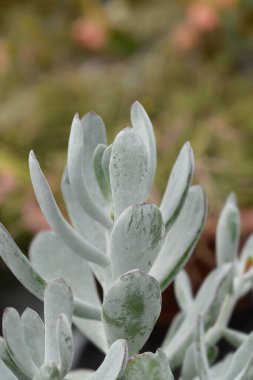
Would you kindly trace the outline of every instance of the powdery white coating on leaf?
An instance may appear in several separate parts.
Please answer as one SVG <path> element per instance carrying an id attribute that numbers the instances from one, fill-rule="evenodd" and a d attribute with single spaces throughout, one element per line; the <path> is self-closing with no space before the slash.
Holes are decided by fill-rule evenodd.
<path id="1" fill-rule="evenodd" d="M 123 375 L 119 380 L 136 380 L 134 379 L 143 380 L 173 380 L 174 378 L 169 365 L 169 362 L 165 354 L 159 349 L 155 354 L 148 352 L 138 355 L 133 356 L 129 360 L 125 371 Z"/>
<path id="2" fill-rule="evenodd" d="M 35 364 L 39 367 L 43 365 L 45 353 L 45 330 L 44 325 L 38 314 L 30 308 L 26 308 L 22 315 L 21 314 L 21 319 L 23 330 L 25 341 L 30 354 Z"/>
<path id="3" fill-rule="evenodd" d="M 71 371 L 67 376 L 65 380 L 89 380 L 91 376 L 94 372 L 95 371 L 89 370 L 74 370 L 76 371 Z"/>
<path id="4" fill-rule="evenodd" d="M 5 263 L 16 277 L 23 285 L 26 288 L 33 294 L 40 299 L 43 300 L 44 295 L 44 291 L 47 284 L 45 280 L 36 272 L 27 258 L 19 249 L 6 229 L 0 224 L 0 253 L 1 257 Z"/>
<path id="5" fill-rule="evenodd" d="M 105 296 L 102 311 L 102 318 L 109 346 L 117 339 L 126 339 L 128 346 L 130 355 L 136 354 L 146 341 L 149 336 L 160 313 L 161 307 L 161 293 L 159 285 L 154 278 L 137 270 L 132 270 L 123 275 L 116 280 Z"/>
<path id="6" fill-rule="evenodd" d="M 169 343 L 165 336 L 164 344 L 162 346 L 169 360 L 171 367 L 174 368 L 179 366 L 186 352 L 188 346 L 193 338 L 193 333 L 196 327 L 196 319 L 200 313 L 204 316 L 206 325 L 213 324 L 220 309 L 221 304 L 231 285 L 232 276 L 231 264 L 226 264 L 215 270 L 205 279 L 204 283 L 195 297 L 193 304 L 186 317 Z"/>
<path id="7" fill-rule="evenodd" d="M 148 153 L 151 167 L 150 172 L 149 183 L 148 188 L 150 192 L 150 190 L 155 176 L 157 163 L 157 159 L 156 144 L 153 126 L 143 106 L 137 101 L 132 104 L 131 110 L 131 121 L 133 128 L 140 136 L 144 142 L 146 146 Z"/>
<path id="8" fill-rule="evenodd" d="M 165 290 L 166 288 L 172 281 L 190 257 L 194 249 L 202 231 L 206 217 L 207 206 L 204 192 L 200 186 L 192 186 L 189 191 L 183 207 L 175 222 L 165 236 L 164 242 L 161 250 L 149 273 L 157 279 L 160 285 L 162 290 Z"/>
<path id="9" fill-rule="evenodd" d="M 71 326 L 67 317 L 63 314 L 62 314 L 58 316 L 56 324 L 56 333 L 58 346 L 58 350 L 60 355 L 60 365 L 59 365 L 61 376 L 64 377 L 69 371 L 71 367 L 74 353 L 73 340 Z"/>
<path id="10" fill-rule="evenodd" d="M 193 295 L 192 290 L 190 279 L 186 271 L 182 270 L 176 277 L 174 284 L 174 289 L 177 302 L 180 308 L 186 313 L 191 307 L 193 299 Z"/>
<path id="11" fill-rule="evenodd" d="M 143 203 L 147 198 L 149 191 L 148 186 L 150 175 L 150 166 L 147 149 L 144 143 L 137 133 L 132 128 L 126 128 L 117 135 L 113 143 L 109 169 L 110 171 L 110 182 L 112 191 L 115 219 L 119 216 L 122 211 L 131 205 L 137 203 Z"/>
<path id="12" fill-rule="evenodd" d="M 45 291 L 44 303 L 45 329 L 45 363 L 55 363 L 57 366 L 60 362 L 60 355 L 57 341 L 56 326 L 57 320 L 60 314 L 65 314 L 70 324 L 71 324 L 72 320 L 73 310 L 73 295 L 71 290 L 63 279 L 58 279 L 50 282 Z"/>
<path id="13" fill-rule="evenodd" d="M 224 263 L 234 261 L 236 258 L 238 253 L 240 234 L 240 214 L 237 206 L 235 202 L 234 197 L 229 197 L 220 215 L 217 226 L 216 235 L 216 254 L 218 267 Z"/>
<path id="14" fill-rule="evenodd" d="M 38 373 L 34 376 L 33 380 L 61 380 L 60 373 L 58 369 L 54 363 L 50 364 L 46 364 L 42 367 L 39 369 Z"/>
<path id="15" fill-rule="evenodd" d="M 4 363 L 1 359 L 0 361 L 0 380 L 19 380 L 11 371 Z"/>
<path id="16" fill-rule="evenodd" d="M 98 306 L 101 306 L 94 278 L 87 262 L 78 256 L 66 246 L 63 243 L 52 231 L 42 231 L 33 240 L 29 250 L 29 255 L 34 268 L 48 281 L 62 277 L 69 285 L 75 297 Z"/>
<path id="17" fill-rule="evenodd" d="M 174 165 L 171 172 L 164 195 L 162 199 L 160 207 L 163 217 L 163 219 L 167 229 L 171 227 L 175 221 L 182 208 L 192 181 L 193 174 L 194 170 L 194 161 L 193 152 L 191 146 L 189 142 L 186 142 L 180 152 Z"/>
<path id="18" fill-rule="evenodd" d="M 109 185 L 108 187 L 108 180 L 104 171 L 102 161 L 104 153 L 107 147 L 105 145 L 99 144 L 95 150 L 94 152 L 93 159 L 93 164 L 97 182 L 99 186 L 101 192 L 105 200 L 108 205 L 111 205 L 112 200 L 111 197 L 111 190 Z"/>
<path id="19" fill-rule="evenodd" d="M 195 364 L 197 369 L 198 376 L 199 376 L 201 380 L 211 380 L 209 368 L 205 343 L 204 338 L 204 326 L 203 317 L 199 315 L 197 318 L 197 325 L 195 333 L 194 355 Z"/>
<path id="20" fill-rule="evenodd" d="M 125 369 L 127 363 L 128 357 L 128 348 L 125 340 L 119 339 L 111 345 L 111 346 L 103 362 L 96 372 L 91 376 L 89 380 L 117 380 L 123 373 Z"/>
<path id="21" fill-rule="evenodd" d="M 6 343 L 8 349 L 12 358 L 23 373 L 29 378 L 34 378 L 32 377 L 37 373 L 38 368 L 34 363 L 29 353 L 25 340 L 21 321 L 20 317 L 18 313 L 15 309 L 11 308 L 7 308 L 4 312 L 3 317 L 3 333 Z"/>
<path id="22" fill-rule="evenodd" d="M 83 209 L 86 212 L 94 219 L 109 229 L 112 224 L 109 217 L 101 204 L 102 200 L 99 205 L 96 198 L 100 196 L 98 186 L 95 179 L 95 175 L 93 165 L 93 157 L 95 146 L 93 140 L 91 148 L 88 143 L 85 143 L 85 148 L 89 150 L 85 153 L 84 144 L 84 138 L 92 141 L 93 139 L 92 132 L 88 126 L 89 131 L 86 130 L 85 125 L 85 118 L 82 123 L 79 119 L 78 115 L 75 115 L 71 126 L 71 130 L 69 140 L 67 162 L 68 174 L 73 191 L 80 205 Z M 100 136 L 94 136 L 97 144 L 106 142 Z M 89 123 L 90 116 L 87 114 L 87 122 Z M 95 126 L 94 131 L 95 135 L 97 130 Z M 84 162 L 86 158 L 87 162 Z"/>
<path id="23" fill-rule="evenodd" d="M 156 258 L 160 250 L 163 240 L 165 230 L 160 211 L 158 207 L 149 203 L 143 203 L 145 204 L 131 206 L 121 213 L 115 223 L 111 236 L 110 248 L 114 279 L 132 269 L 137 268 L 144 272 L 148 272 Z"/>
<path id="24" fill-rule="evenodd" d="M 50 226 L 57 236 L 59 236 L 68 247 L 80 256 L 86 259 L 86 260 L 94 262 L 102 266 L 107 266 L 109 263 L 108 259 L 95 247 L 90 244 L 77 233 L 66 221 L 60 211 L 53 196 L 52 192 L 42 172 L 33 152 L 31 152 L 29 158 L 30 173 L 34 190 L 40 207 Z"/>

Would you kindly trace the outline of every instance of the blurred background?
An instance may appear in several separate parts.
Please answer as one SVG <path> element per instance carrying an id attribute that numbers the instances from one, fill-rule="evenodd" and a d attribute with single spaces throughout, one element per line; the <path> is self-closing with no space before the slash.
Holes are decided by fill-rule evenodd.
<path id="1" fill-rule="evenodd" d="M 71 122 L 75 111 L 82 115 L 92 110 L 102 115 L 106 124 L 111 142 L 115 133 L 129 124 L 129 112 L 131 104 L 137 99 L 144 105 L 154 125 L 158 146 L 158 168 L 155 185 L 151 197 L 152 201 L 159 202 L 172 166 L 184 142 L 189 139 L 195 152 L 196 164 L 195 181 L 204 187 L 209 201 L 209 215 L 204 235 L 193 258 L 188 267 L 196 288 L 204 273 L 210 269 L 214 262 L 214 236 L 217 216 L 229 192 L 236 192 L 242 213 L 244 238 L 253 228 L 253 0 L 183 0 L 179 1 L 157 0 L 113 0 L 109 1 L 89 0 L 34 1 L 30 0 L 0 0 L 0 220 L 7 228 L 23 251 L 27 252 L 29 242 L 34 234 L 47 227 L 35 200 L 29 177 L 27 161 L 29 150 L 34 150 L 59 203 L 63 206 L 59 188 L 66 157 L 66 151 Z M 7 291 L 16 292 L 17 282 L 1 261 L 0 270 L 1 307 L 13 304 Z M 164 321 L 169 319 L 170 310 L 165 311 Z"/>

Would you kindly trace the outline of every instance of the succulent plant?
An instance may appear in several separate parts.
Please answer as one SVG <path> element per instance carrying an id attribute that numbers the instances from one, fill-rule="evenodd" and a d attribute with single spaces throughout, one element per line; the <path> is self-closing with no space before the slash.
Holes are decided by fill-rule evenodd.
<path id="1" fill-rule="evenodd" d="M 0 254 L 5 263 L 26 288 L 44 302 L 44 325 L 36 313 L 28 308 L 21 316 L 12 308 L 6 310 L 3 319 L 3 336 L 0 347 L 0 380 L 86 380 L 121 380 L 148 379 L 174 380 L 173 371 L 181 366 L 181 380 L 199 379 L 203 380 L 216 378 L 220 380 L 242 379 L 252 379 L 253 363 L 252 359 L 253 337 L 230 329 L 227 325 L 236 302 L 252 288 L 253 274 L 251 263 L 253 252 L 253 238 L 249 239 L 239 259 L 238 252 L 240 225 L 240 218 L 234 194 L 229 197 L 220 216 L 217 229 L 217 268 L 210 273 L 194 298 L 192 294 L 190 279 L 183 268 L 190 257 L 199 238 L 206 218 L 207 206 L 204 192 L 200 186 L 192 186 L 194 167 L 193 153 L 189 142 L 183 146 L 173 167 L 160 207 L 148 202 L 148 197 L 154 180 L 156 168 L 156 147 L 153 128 L 148 116 L 142 106 L 137 101 L 131 108 L 131 128 L 126 128 L 117 135 L 112 145 L 107 146 L 105 126 L 101 118 L 92 112 L 80 119 L 76 114 L 73 120 L 69 140 L 67 162 L 61 185 L 71 224 L 63 217 L 33 152 L 28 156 L 32 183 L 39 205 L 52 230 L 38 233 L 30 247 L 29 260 L 19 249 L 2 225 L 0 232 Z M 161 294 L 174 280 L 176 297 L 181 310 L 172 323 L 161 348 L 155 354 L 150 352 L 138 354 L 149 337 L 161 310 Z M 71 322 L 107 355 L 97 371 L 86 370 L 70 371 L 73 353 Z M 227 340 L 238 350 L 217 364 L 217 342 L 222 338 Z M 103 301 L 99 296 L 96 281 L 100 284 L 103 291 Z"/>

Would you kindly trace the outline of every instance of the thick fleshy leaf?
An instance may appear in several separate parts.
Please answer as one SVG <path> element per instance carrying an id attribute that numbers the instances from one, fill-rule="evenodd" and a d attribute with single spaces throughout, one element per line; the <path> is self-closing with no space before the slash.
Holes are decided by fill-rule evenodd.
<path id="1" fill-rule="evenodd" d="M 99 144 L 107 145 L 106 133 L 106 129 L 103 121 L 101 117 L 97 114 L 93 112 L 90 112 L 81 118 L 81 123 L 83 130 L 83 171 L 86 184 L 89 192 L 97 203 L 101 206 L 104 206 L 104 201 L 98 186 L 94 169 L 93 160 L 95 150 Z"/>
<path id="2" fill-rule="evenodd" d="M 189 191 L 181 212 L 173 225 L 167 233 L 161 250 L 153 266 L 150 271 L 150 275 L 154 276 L 158 281 L 162 290 L 165 290 L 189 259 L 197 243 L 203 228 L 206 217 L 207 208 L 206 199 L 203 191 L 200 186 L 192 186 Z"/>
<path id="3" fill-rule="evenodd" d="M 186 312 L 190 309 L 193 301 L 193 297 L 191 284 L 190 279 L 187 273 L 183 269 L 176 277 L 174 284 L 175 294 L 178 304 L 183 311 Z"/>
<path id="4" fill-rule="evenodd" d="M 205 325 L 209 326 L 211 324 L 215 321 L 225 296 L 231 287 L 232 275 L 231 264 L 226 264 L 212 272 L 205 280 L 196 297 L 186 317 L 171 340 L 168 341 L 165 337 L 165 344 L 162 346 L 169 360 L 171 367 L 174 368 L 180 365 L 188 347 L 192 341 L 193 337 L 193 333 L 195 330 L 197 318 L 200 313 L 203 315 L 205 321 Z"/>
<path id="5" fill-rule="evenodd" d="M 106 255 L 106 238 L 105 234 L 106 230 L 102 225 L 98 223 L 94 220 L 86 213 L 82 210 L 80 206 L 75 197 L 71 187 L 66 168 L 62 179 L 61 188 L 68 212 L 72 223 L 74 227 L 81 236 L 98 249 Z M 102 287 L 103 287 L 106 282 L 106 275 L 108 271 L 110 274 L 110 266 L 103 268 L 95 264 L 90 263 L 90 265 Z"/>
<path id="6" fill-rule="evenodd" d="M 213 366 L 212 366 L 210 370 L 212 379 L 218 379 L 220 380 L 220 376 L 223 376 L 224 373 L 231 364 L 233 358 L 233 354 L 229 353 L 231 354 L 226 355 L 224 359 L 220 361 Z"/>
<path id="7" fill-rule="evenodd" d="M 19 380 L 11 371 L 4 363 L 1 359 L 0 361 L 0 380 Z"/>
<path id="8" fill-rule="evenodd" d="M 144 142 L 146 146 L 149 155 L 150 165 L 151 167 L 150 172 L 149 191 L 151 187 L 155 176 L 156 171 L 157 159 L 156 144 L 153 126 L 145 110 L 141 104 L 137 101 L 132 104 L 131 110 L 131 121 L 133 129 L 138 133 Z"/>
<path id="9" fill-rule="evenodd" d="M 10 354 L 7 348 L 5 341 L 1 336 L 0 338 L 0 359 L 11 371 L 17 378 L 19 380 L 29 380 L 29 378 L 23 374 L 14 361 L 10 355 Z"/>
<path id="10" fill-rule="evenodd" d="M 160 208 L 162 213 L 164 222 L 167 230 L 172 226 L 180 212 L 185 200 L 192 181 L 193 174 L 194 170 L 194 161 L 193 152 L 189 141 L 183 146 L 175 163 L 169 178 L 165 192 L 161 202 Z"/>
<path id="11" fill-rule="evenodd" d="M 89 216 L 109 229 L 112 223 L 104 208 L 99 204 L 97 203 L 96 194 L 98 197 L 98 186 L 96 182 L 92 161 L 95 147 L 99 144 L 104 144 L 106 141 L 96 134 L 96 130 L 100 136 L 100 126 L 97 127 L 96 121 L 97 119 L 96 115 L 87 114 L 85 119 L 80 122 L 78 115 L 75 115 L 73 120 L 69 139 L 67 163 L 68 174 L 73 191 L 80 205 Z M 89 136 L 89 132 L 85 133 L 85 127 L 83 126 L 86 122 L 89 123 L 89 119 L 93 119 L 93 115 L 95 117 L 94 124 L 94 138 L 96 141 L 96 146 L 86 144 L 85 148 L 90 150 L 85 153 L 84 145 L 84 133 L 86 134 L 85 139 L 91 137 L 90 142 L 93 138 L 93 136 Z M 85 158 L 87 158 L 87 153 L 90 162 L 85 162 Z"/>
<path id="12" fill-rule="evenodd" d="M 60 314 L 65 314 L 70 324 L 71 324 L 73 312 L 73 296 L 71 290 L 63 279 L 58 279 L 48 283 L 50 284 L 46 287 L 44 301 L 45 337 L 45 363 L 54 363 L 57 365 L 61 362 L 57 339 L 56 326 L 57 320 Z"/>
<path id="13" fill-rule="evenodd" d="M 198 316 L 197 320 L 197 324 L 195 336 L 194 355 L 195 363 L 199 377 L 202 380 L 211 380 L 207 356 L 206 348 L 204 340 L 204 332 L 203 317 L 199 316 Z"/>
<path id="14" fill-rule="evenodd" d="M 45 287 L 46 287 L 46 282 L 33 268 L 31 264 L 24 254 L 20 250 L 17 246 L 8 232 L 4 227 L 4 226 L 0 224 L 0 253 L 1 257 L 5 263 L 16 277 L 23 285 L 26 288 L 33 294 L 40 299 L 43 300 Z"/>
<path id="15" fill-rule="evenodd" d="M 127 341 L 130 355 L 137 353 L 149 336 L 160 313 L 161 307 L 161 294 L 159 285 L 154 278 L 137 270 L 132 270 L 123 275 L 116 280 L 105 296 L 102 311 L 102 318 L 109 346 L 117 339 L 124 339 Z"/>
<path id="16" fill-rule="evenodd" d="M 75 297 L 100 307 L 101 304 L 97 290 L 96 283 L 89 267 L 87 261 L 77 256 L 67 247 L 61 241 L 52 231 L 42 231 L 33 240 L 29 250 L 29 255 L 34 268 L 48 281 L 62 277 L 69 285 Z"/>
<path id="17" fill-rule="evenodd" d="M 219 266 L 227 262 L 233 262 L 237 256 L 238 252 L 239 243 L 240 235 L 240 214 L 238 208 L 234 199 L 234 197 L 229 197 L 220 215 L 218 222 L 216 234 L 216 253 L 217 263 Z"/>
<path id="18" fill-rule="evenodd" d="M 123 373 L 125 369 L 127 363 L 128 357 L 128 348 L 125 340 L 119 339 L 111 345 L 111 346 L 103 362 L 96 372 L 91 376 L 89 380 L 117 380 Z"/>
<path id="19" fill-rule="evenodd" d="M 148 154 L 145 144 L 136 132 L 131 128 L 126 128 L 117 135 L 113 143 L 109 169 L 110 171 L 110 181 L 112 192 L 115 218 L 117 218 L 121 212 L 131 205 L 137 203 L 139 204 L 144 202 L 148 196 L 149 190 L 148 186 L 150 175 L 150 168 Z"/>
<path id="20" fill-rule="evenodd" d="M 33 361 L 29 353 L 25 340 L 21 321 L 20 317 L 18 313 L 15 309 L 11 308 L 7 308 L 4 312 L 3 317 L 3 334 L 9 351 L 13 359 L 22 372 L 29 378 L 33 378 L 38 369 L 38 368 Z"/>
<path id="21" fill-rule="evenodd" d="M 174 378 L 170 368 L 168 360 L 165 354 L 159 349 L 155 354 L 149 352 L 138 355 L 133 356 L 129 361 L 126 368 L 124 375 L 119 380 L 131 380 L 135 379 L 142 380 L 173 380 Z"/>
<path id="22" fill-rule="evenodd" d="M 99 144 L 95 150 L 94 152 L 93 161 L 94 169 L 96 177 L 96 179 L 102 194 L 103 194 L 104 198 L 108 205 L 111 205 L 112 201 L 111 194 L 111 190 L 109 186 L 108 185 L 108 180 L 104 171 L 102 163 L 102 159 L 107 146 L 100 144 Z"/>
<path id="23" fill-rule="evenodd" d="M 110 171 L 109 169 L 111 156 L 112 150 L 112 144 L 105 149 L 102 159 L 102 165 L 105 176 L 105 178 L 107 182 L 108 188 L 111 189 L 110 180 Z M 111 193 L 111 190 L 110 191 Z"/>
<path id="24" fill-rule="evenodd" d="M 57 367 L 54 363 L 50 364 L 46 364 L 41 367 L 34 377 L 33 380 L 61 380 L 60 375 L 59 369 Z"/>
<path id="25" fill-rule="evenodd" d="M 29 158 L 29 162 L 31 178 L 36 196 L 41 209 L 48 222 L 52 229 L 70 249 L 86 260 L 90 261 L 102 266 L 108 265 L 109 261 L 102 252 L 101 252 L 95 247 L 90 244 L 79 235 L 66 221 L 63 217 L 56 203 L 50 188 L 41 170 L 33 152 L 31 152 Z"/>
<path id="26" fill-rule="evenodd" d="M 69 371 L 71 367 L 72 363 L 74 350 L 73 345 L 73 338 L 72 333 L 71 326 L 67 317 L 63 314 L 61 314 L 60 316 L 59 314 L 56 324 L 56 333 L 58 346 L 58 350 L 60 355 L 60 372 L 62 377 L 64 377 Z"/>
<path id="27" fill-rule="evenodd" d="M 26 308 L 22 315 L 21 314 L 21 319 L 23 330 L 25 341 L 30 355 L 32 359 L 38 368 L 43 365 L 44 360 L 45 352 L 45 332 L 44 325 L 37 313 L 30 308 Z"/>
<path id="28" fill-rule="evenodd" d="M 89 380 L 91 376 L 94 372 L 95 371 L 89 370 L 74 370 L 76 371 L 71 371 L 68 375 L 66 379 L 67 380 Z"/>
<path id="29" fill-rule="evenodd" d="M 149 203 L 143 203 L 145 204 L 131 206 L 122 212 L 116 221 L 111 236 L 111 242 L 110 247 L 114 278 L 116 278 L 130 270 L 137 268 L 144 272 L 148 272 L 151 266 L 155 260 L 161 248 L 165 230 L 160 211 L 158 207 Z"/>
<path id="30" fill-rule="evenodd" d="M 174 318 L 170 324 L 169 328 L 167 331 L 167 333 L 163 342 L 163 346 L 166 347 L 172 339 L 177 332 L 179 328 L 182 324 L 185 318 L 185 316 L 183 312 L 179 312 Z"/>

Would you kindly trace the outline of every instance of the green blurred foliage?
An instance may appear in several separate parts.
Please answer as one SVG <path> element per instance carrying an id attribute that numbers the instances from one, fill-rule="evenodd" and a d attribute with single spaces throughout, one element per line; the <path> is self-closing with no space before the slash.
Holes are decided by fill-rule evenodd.
<path id="1" fill-rule="evenodd" d="M 190 1 L 175 2 L 166 0 L 148 1 L 130 1 L 117 0 L 104 2 L 94 1 L 8 1 L 1 0 L 0 5 L 1 34 L 0 42 L 0 173 L 7 170 L 16 178 L 18 185 L 0 201 L 0 218 L 21 245 L 25 246 L 33 231 L 31 217 L 27 223 L 26 204 L 34 204 L 28 171 L 27 160 L 29 149 L 34 150 L 61 204 L 59 189 L 60 179 L 64 166 L 70 123 L 76 111 L 82 114 L 92 110 L 102 115 L 108 128 L 110 142 L 118 130 L 129 124 L 129 111 L 131 103 L 137 99 L 142 102 L 153 122 L 158 143 L 158 170 L 152 199 L 158 201 L 165 186 L 169 172 L 178 153 L 185 140 L 190 140 L 196 155 L 196 181 L 202 184 L 208 195 L 211 212 L 217 212 L 229 191 L 234 191 L 238 194 L 240 207 L 253 207 L 252 189 L 253 185 L 253 112 L 252 102 L 253 44 L 252 1 L 246 0 L 236 1 L 232 8 L 220 11 L 214 8 L 219 18 L 217 26 L 207 31 L 192 30 L 193 36 L 191 40 L 188 33 L 174 37 L 179 25 L 189 28 L 189 22 L 185 21 Z M 34 210 L 34 219 L 38 217 Z"/>

